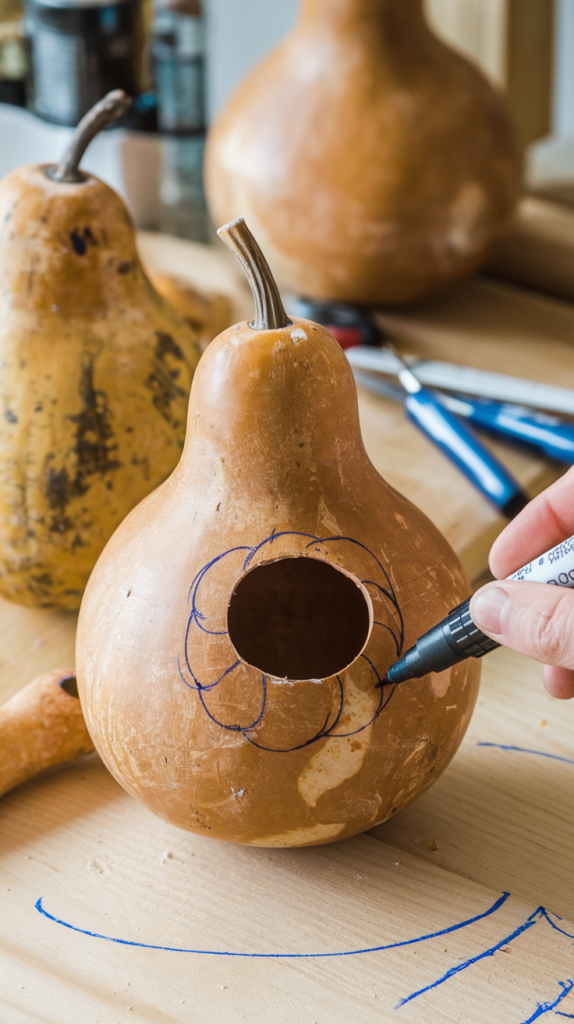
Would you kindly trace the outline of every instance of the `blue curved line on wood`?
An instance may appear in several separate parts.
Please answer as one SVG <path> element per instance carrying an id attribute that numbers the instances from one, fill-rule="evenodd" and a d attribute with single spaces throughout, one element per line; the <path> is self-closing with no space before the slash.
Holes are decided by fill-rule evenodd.
<path id="1" fill-rule="evenodd" d="M 546 752 L 532 749 L 509 745 L 486 742 L 478 742 L 476 746 L 494 748 L 509 752 L 514 752 L 539 756 L 558 761 L 574 765 L 574 760 Z"/>
<path id="2" fill-rule="evenodd" d="M 550 1012 L 567 996 L 574 986 L 574 982 L 570 978 L 566 981 L 558 981 L 561 991 L 558 996 L 553 1002 L 549 1002 L 537 1005 L 537 1008 L 534 1012 L 523 1024 L 532 1024 L 536 1020 Z M 556 1011 L 558 1015 L 567 1016 L 573 1016 L 571 1015 L 563 1014 L 559 1011 Z"/>
<path id="3" fill-rule="evenodd" d="M 554 930 L 567 937 L 574 939 L 573 935 L 560 928 L 551 918 L 549 913 L 543 906 L 539 906 L 528 918 L 511 933 L 486 950 L 467 960 L 452 967 L 437 980 L 412 993 L 400 1001 L 395 1008 L 396 1010 L 416 998 L 434 989 L 485 958 L 492 956 L 503 947 L 537 924 L 541 921 L 546 921 Z M 534 1020 L 542 1014 L 536 1011 L 536 1015 L 528 1020 Z M 557 1000 L 564 998 L 565 993 Z"/>
<path id="4" fill-rule="evenodd" d="M 126 946 L 165 951 L 202 955 L 276 959 L 316 959 L 326 957 L 334 957 L 351 956 L 384 951 L 412 945 L 450 934 L 472 925 L 496 913 L 509 897 L 510 893 L 504 892 L 487 910 L 470 918 L 440 930 L 410 939 L 377 946 L 343 951 L 312 953 L 253 953 L 173 947 L 139 942 L 106 935 L 76 926 L 48 912 L 43 906 L 43 896 L 35 902 L 35 909 L 45 917 L 53 922 L 80 934 Z"/>

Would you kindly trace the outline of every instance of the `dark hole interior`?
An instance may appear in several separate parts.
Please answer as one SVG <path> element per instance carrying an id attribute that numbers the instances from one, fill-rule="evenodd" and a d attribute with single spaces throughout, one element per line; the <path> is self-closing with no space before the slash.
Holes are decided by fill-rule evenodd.
<path id="1" fill-rule="evenodd" d="M 229 636 L 240 658 L 267 674 L 292 679 L 321 679 L 337 674 L 354 661 L 361 651 L 368 636 L 370 621 L 368 604 L 361 590 L 352 579 L 328 563 L 309 557 L 284 558 L 256 567 L 241 579 L 232 596 L 228 611 Z"/>
<path id="2" fill-rule="evenodd" d="M 61 680 L 59 684 L 64 691 L 71 696 L 79 699 L 79 695 L 76 678 L 75 676 L 71 676 L 65 678 Z"/>

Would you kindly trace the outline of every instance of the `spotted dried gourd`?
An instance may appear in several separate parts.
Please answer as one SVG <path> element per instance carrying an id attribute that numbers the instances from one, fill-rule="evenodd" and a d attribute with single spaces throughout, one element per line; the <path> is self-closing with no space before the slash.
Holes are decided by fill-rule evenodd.
<path id="1" fill-rule="evenodd" d="M 80 125 L 60 166 L 25 165 L 0 182 L 0 480 L 0 595 L 25 604 L 77 609 L 91 569 L 110 535 L 131 508 L 163 481 L 177 463 L 183 446 L 188 396 L 199 353 L 196 334 L 150 284 L 139 261 L 131 219 L 121 199 L 110 188 L 77 167 L 86 146 L 98 129 L 124 113 L 130 101 L 119 89 L 98 104 Z"/>

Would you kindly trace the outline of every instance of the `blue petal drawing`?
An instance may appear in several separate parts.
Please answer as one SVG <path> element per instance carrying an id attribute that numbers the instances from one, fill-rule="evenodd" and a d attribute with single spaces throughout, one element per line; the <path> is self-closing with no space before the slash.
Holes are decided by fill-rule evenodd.
<path id="1" fill-rule="evenodd" d="M 372 725 L 387 706 L 394 693 L 395 685 L 385 683 L 384 675 L 364 652 L 359 656 L 369 665 L 373 675 L 373 693 L 376 703 L 371 717 L 351 732 L 336 732 L 344 711 L 345 698 L 343 681 L 338 674 L 335 678 L 337 689 L 337 705 L 334 715 L 328 715 L 322 725 L 295 745 L 273 747 L 261 742 L 252 734 L 263 721 L 267 705 L 269 677 L 262 673 L 260 680 L 261 693 L 258 713 L 251 722 L 224 723 L 218 717 L 213 707 L 209 706 L 205 697 L 243 664 L 237 658 L 213 681 L 200 680 L 192 665 L 191 647 L 197 630 L 212 637 L 228 637 L 227 628 L 211 629 L 208 625 L 209 620 L 202 608 L 201 596 L 203 583 L 208 580 L 210 571 L 223 560 L 241 552 L 242 570 L 246 572 L 257 554 L 283 537 L 298 538 L 304 542 L 303 551 L 318 545 L 323 552 L 333 545 L 351 544 L 363 550 L 370 561 L 372 578 L 361 579 L 363 586 L 374 587 L 388 621 L 375 620 L 374 625 L 387 631 L 392 637 L 397 657 L 402 653 L 404 638 L 404 622 L 397 598 L 389 576 L 379 559 L 363 544 L 353 538 L 342 536 L 321 537 L 297 531 L 275 531 L 255 546 L 236 546 L 217 555 L 202 567 L 192 581 L 188 594 L 189 613 L 182 651 L 178 656 L 178 671 L 183 684 L 196 693 L 204 712 L 214 724 L 224 730 L 239 733 L 251 744 L 261 750 L 274 753 L 292 753 L 328 737 L 345 738 L 355 735 Z M 235 654 L 229 640 L 230 656 Z"/>

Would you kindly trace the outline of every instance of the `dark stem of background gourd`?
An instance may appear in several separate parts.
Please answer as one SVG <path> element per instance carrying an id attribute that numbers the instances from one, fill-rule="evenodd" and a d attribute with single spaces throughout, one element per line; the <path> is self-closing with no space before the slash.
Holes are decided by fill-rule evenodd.
<path id="1" fill-rule="evenodd" d="M 122 89 L 117 89 L 110 92 L 87 112 L 76 128 L 69 146 L 58 166 L 46 168 L 46 172 L 52 180 L 62 183 L 80 183 L 86 180 L 86 176 L 79 170 L 79 165 L 90 142 L 100 131 L 125 114 L 131 106 L 131 99 Z"/>
<path id="2" fill-rule="evenodd" d="M 217 233 L 240 262 L 246 274 L 253 294 L 255 305 L 255 318 L 249 325 L 256 330 L 278 329 L 290 326 L 291 322 L 284 309 L 278 288 L 265 257 L 243 218 L 238 218 L 220 228 Z"/>

